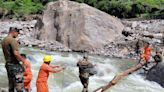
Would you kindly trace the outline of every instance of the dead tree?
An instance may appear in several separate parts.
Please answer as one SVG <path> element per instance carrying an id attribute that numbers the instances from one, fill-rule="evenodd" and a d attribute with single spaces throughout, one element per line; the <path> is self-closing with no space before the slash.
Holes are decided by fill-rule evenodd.
<path id="1" fill-rule="evenodd" d="M 147 62 L 143 61 L 137 64 L 138 65 L 133 66 L 130 68 L 118 74 L 107 84 L 103 86 L 102 86 L 94 91 L 95 92 L 104 92 L 105 91 L 116 84 L 122 79 L 126 76 L 138 70 L 143 67 L 146 63 Z"/>

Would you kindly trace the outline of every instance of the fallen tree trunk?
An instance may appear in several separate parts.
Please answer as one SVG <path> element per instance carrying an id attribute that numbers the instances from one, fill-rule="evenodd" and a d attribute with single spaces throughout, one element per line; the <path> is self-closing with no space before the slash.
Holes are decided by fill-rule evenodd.
<path id="1" fill-rule="evenodd" d="M 134 72 L 143 67 L 146 63 L 147 62 L 143 61 L 138 64 L 120 73 L 115 76 L 109 83 L 104 86 L 102 86 L 94 91 L 95 92 L 104 92 L 105 91 L 116 84 L 116 83 L 122 79 L 126 76 Z"/>

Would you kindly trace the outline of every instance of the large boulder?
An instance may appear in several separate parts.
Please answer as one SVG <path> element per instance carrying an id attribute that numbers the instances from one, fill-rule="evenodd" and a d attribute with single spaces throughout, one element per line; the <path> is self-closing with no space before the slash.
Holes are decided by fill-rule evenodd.
<path id="1" fill-rule="evenodd" d="M 148 80 L 157 82 L 158 83 L 163 87 L 164 87 L 164 76 L 163 78 L 164 72 L 164 62 L 160 63 L 156 66 L 152 67 L 148 72 L 147 76 L 146 77 Z"/>
<path id="2" fill-rule="evenodd" d="M 117 37 L 120 36 L 122 31 L 124 27 L 120 20 L 117 18 L 109 15 L 101 11 L 82 3 L 82 4 L 79 3 L 66 0 L 58 0 L 60 1 L 52 2 L 48 3 L 44 11 L 43 18 L 42 20 L 44 25 L 41 30 L 40 33 L 39 39 L 44 40 L 48 40 L 57 41 L 72 49 L 72 50 L 81 51 L 81 50 L 92 51 L 103 48 L 104 45 L 112 41 Z"/>

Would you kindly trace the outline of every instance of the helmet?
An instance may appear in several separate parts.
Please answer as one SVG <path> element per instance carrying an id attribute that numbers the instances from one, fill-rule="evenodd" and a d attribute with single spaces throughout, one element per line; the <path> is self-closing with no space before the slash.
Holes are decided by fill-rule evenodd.
<path id="1" fill-rule="evenodd" d="M 44 62 L 51 62 L 52 60 L 52 56 L 50 55 L 45 55 L 43 59 Z"/>

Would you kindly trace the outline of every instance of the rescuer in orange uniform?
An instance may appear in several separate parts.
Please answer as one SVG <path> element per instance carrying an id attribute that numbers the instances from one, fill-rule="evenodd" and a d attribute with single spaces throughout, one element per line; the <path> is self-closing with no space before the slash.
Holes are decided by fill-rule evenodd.
<path id="1" fill-rule="evenodd" d="M 146 43 L 145 44 L 144 48 L 141 49 L 142 53 L 141 58 L 148 63 L 151 56 L 151 54 L 152 48 L 151 48 L 149 43 L 148 42 Z"/>
<path id="2" fill-rule="evenodd" d="M 143 66 L 146 66 L 142 68 L 146 71 L 147 71 L 149 70 L 145 68 L 149 66 L 148 65 L 151 55 L 152 48 L 151 48 L 149 43 L 147 42 L 146 41 L 145 45 L 141 50 L 141 58 L 139 62 L 141 62 L 142 60 L 147 63 Z"/>
<path id="3" fill-rule="evenodd" d="M 25 70 L 23 74 L 24 78 L 24 87 L 26 92 L 31 92 L 30 81 L 31 83 L 32 78 L 32 74 L 30 61 L 26 59 L 26 55 L 25 54 L 21 54 L 21 56 L 26 60 L 23 62 L 23 66 Z"/>
<path id="4" fill-rule="evenodd" d="M 59 72 L 63 70 L 65 68 L 61 66 L 55 66 L 49 65 L 52 60 L 52 57 L 49 55 L 45 55 L 43 59 L 44 62 L 41 66 L 39 71 L 36 83 L 37 91 L 38 92 L 49 92 L 48 87 L 47 81 L 49 76 L 50 71 L 52 73 L 54 73 Z"/>

